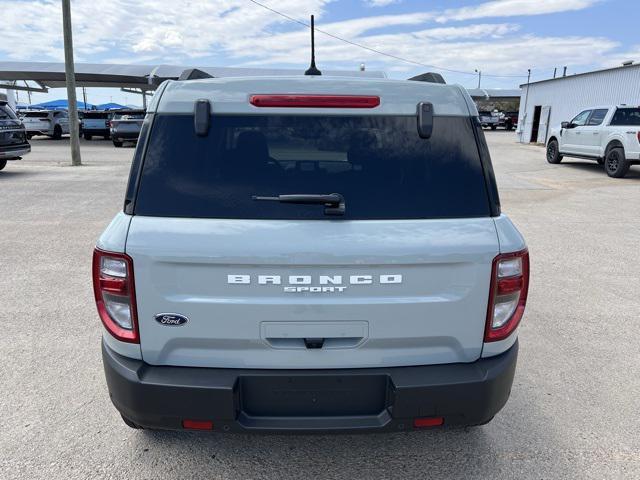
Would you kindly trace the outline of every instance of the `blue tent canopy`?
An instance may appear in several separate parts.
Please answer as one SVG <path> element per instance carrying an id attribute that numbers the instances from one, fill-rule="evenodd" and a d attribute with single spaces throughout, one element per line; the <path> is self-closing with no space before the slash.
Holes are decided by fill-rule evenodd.
<path id="1" fill-rule="evenodd" d="M 65 99 L 60 99 L 47 102 L 31 105 L 31 108 L 39 108 L 53 110 L 64 110 L 68 109 L 68 101 Z M 84 110 L 92 110 L 96 108 L 96 106 L 88 103 L 80 102 L 80 100 L 77 104 L 79 109 Z"/>
<path id="2" fill-rule="evenodd" d="M 116 103 L 110 102 L 112 103 L 107 103 L 98 105 L 95 107 L 99 110 L 105 110 L 122 109 L 126 108 L 126 106 Z"/>

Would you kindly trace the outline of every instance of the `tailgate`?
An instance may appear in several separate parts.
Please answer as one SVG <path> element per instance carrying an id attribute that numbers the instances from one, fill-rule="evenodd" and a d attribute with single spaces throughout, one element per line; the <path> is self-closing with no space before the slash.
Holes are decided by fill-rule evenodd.
<path id="1" fill-rule="evenodd" d="M 492 218 L 431 220 L 315 221 L 186 219 L 134 216 L 131 223 L 126 249 L 134 263 L 138 315 L 143 359 L 150 364 L 215 367 L 276 368 L 339 368 L 414 365 L 475 361 L 481 354 L 488 298 L 491 263 L 499 248 Z M 180 314 L 189 320 L 181 326 L 171 326 L 156 321 L 157 314 Z"/>
<path id="2" fill-rule="evenodd" d="M 83 125 L 83 129 L 88 130 L 103 130 L 107 129 L 106 123 L 107 119 L 99 119 L 85 118 L 82 123 Z"/>

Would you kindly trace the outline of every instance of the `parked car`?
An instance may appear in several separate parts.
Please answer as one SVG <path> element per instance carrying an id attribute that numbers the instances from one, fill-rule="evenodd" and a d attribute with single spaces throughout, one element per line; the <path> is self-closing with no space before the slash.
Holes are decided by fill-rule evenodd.
<path id="1" fill-rule="evenodd" d="M 344 79 L 300 76 L 165 82 L 152 101 L 134 156 L 123 208 L 98 240 L 93 259 L 94 298 L 104 327 L 102 354 L 110 397 L 126 424 L 134 428 L 196 429 L 244 432 L 293 431 L 389 431 L 487 423 L 505 405 L 512 386 L 518 349 L 517 330 L 527 300 L 529 259 L 525 241 L 501 210 L 489 152 L 471 97 L 460 87 L 415 81 Z"/>
<path id="2" fill-rule="evenodd" d="M 8 160 L 16 160 L 29 153 L 31 148 L 27 140 L 24 126 L 7 102 L 0 100 L 0 170 L 4 169 Z"/>
<path id="3" fill-rule="evenodd" d="M 611 177 L 620 178 L 626 175 L 631 165 L 640 164 L 640 107 L 633 107 L 625 105 L 596 107 L 582 111 L 570 121 L 562 122 L 560 126 L 551 130 L 547 144 L 547 162 L 555 164 L 560 163 L 564 156 L 593 160 L 604 165 L 605 172 Z"/>
<path id="4" fill-rule="evenodd" d="M 61 135 L 69 134 L 69 119 L 67 111 L 61 110 L 24 110 L 20 112 L 21 119 L 25 127 L 29 139 L 36 135 L 45 135 L 57 140 L 63 136 Z"/>
<path id="5" fill-rule="evenodd" d="M 500 122 L 500 119 L 497 113 L 492 112 L 488 111 L 480 111 L 479 116 L 482 127 L 489 127 L 493 130 L 496 130 Z"/>
<path id="6" fill-rule="evenodd" d="M 113 114 L 107 111 L 92 111 L 88 110 L 83 112 L 82 113 L 82 123 L 81 121 L 82 134 L 85 140 L 90 140 L 95 136 L 101 136 L 106 140 L 110 139 L 110 121 Z"/>
<path id="7" fill-rule="evenodd" d="M 507 112 L 503 112 L 500 116 L 500 120 L 499 125 L 509 131 L 515 128 L 517 128 L 519 113 L 518 111 L 511 111 Z"/>
<path id="8" fill-rule="evenodd" d="M 146 112 L 143 110 L 131 110 L 121 110 L 114 112 L 112 119 L 110 121 L 110 133 L 114 146 L 121 147 L 125 141 L 137 142 Z"/>

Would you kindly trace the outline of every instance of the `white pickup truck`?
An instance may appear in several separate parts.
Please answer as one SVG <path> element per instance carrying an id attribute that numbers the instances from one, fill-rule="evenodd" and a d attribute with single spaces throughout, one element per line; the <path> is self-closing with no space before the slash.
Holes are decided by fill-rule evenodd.
<path id="1" fill-rule="evenodd" d="M 621 178 L 627 174 L 631 165 L 640 163 L 640 107 L 633 107 L 624 105 L 610 107 L 598 107 L 585 110 L 580 113 L 569 122 L 562 122 L 560 127 L 552 130 L 547 145 L 547 162 L 554 164 L 560 163 L 564 156 L 595 160 L 600 164 L 604 164 L 605 171 L 610 177 Z"/>

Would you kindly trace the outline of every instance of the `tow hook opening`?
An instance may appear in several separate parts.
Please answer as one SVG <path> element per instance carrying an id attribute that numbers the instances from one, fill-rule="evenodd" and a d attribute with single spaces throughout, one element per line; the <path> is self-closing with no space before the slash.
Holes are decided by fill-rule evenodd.
<path id="1" fill-rule="evenodd" d="M 320 349 L 323 347 L 325 340 L 324 338 L 304 338 L 304 343 L 306 348 L 309 349 Z"/>

